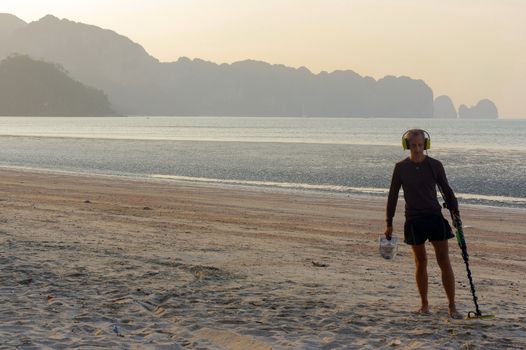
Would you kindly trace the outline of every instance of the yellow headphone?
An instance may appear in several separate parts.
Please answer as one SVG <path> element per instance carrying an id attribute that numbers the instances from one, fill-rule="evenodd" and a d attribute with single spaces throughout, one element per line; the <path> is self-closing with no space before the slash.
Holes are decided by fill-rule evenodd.
<path id="1" fill-rule="evenodd" d="M 420 129 L 410 129 L 405 132 L 402 136 L 402 145 L 404 150 L 409 150 L 410 148 L 409 139 L 407 138 L 407 134 L 412 133 L 420 133 L 424 134 L 424 150 L 427 150 L 431 148 L 431 139 L 429 134 L 426 130 Z"/>

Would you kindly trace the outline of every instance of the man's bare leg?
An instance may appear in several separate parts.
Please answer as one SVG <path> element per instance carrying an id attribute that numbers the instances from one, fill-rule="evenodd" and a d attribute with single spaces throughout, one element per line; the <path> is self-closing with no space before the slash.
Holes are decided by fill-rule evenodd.
<path id="1" fill-rule="evenodd" d="M 412 246 L 414 257 L 416 269 L 415 274 L 416 282 L 420 296 L 421 300 L 421 307 L 416 311 L 419 313 L 429 313 L 429 306 L 427 297 L 428 291 L 427 257 L 425 244 L 418 245 Z"/>
<path id="2" fill-rule="evenodd" d="M 453 270 L 450 262 L 448 248 L 448 240 L 438 241 L 431 242 L 435 250 L 436 259 L 441 271 L 442 282 L 448 299 L 449 305 L 449 315 L 453 318 L 461 318 L 461 316 L 458 312 L 456 308 L 455 301 L 455 279 Z"/>

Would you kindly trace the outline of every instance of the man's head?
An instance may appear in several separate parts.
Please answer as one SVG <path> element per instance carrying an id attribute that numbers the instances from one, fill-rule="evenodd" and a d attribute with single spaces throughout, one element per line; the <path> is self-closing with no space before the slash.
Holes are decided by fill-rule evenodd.
<path id="1" fill-rule="evenodd" d="M 403 143 L 404 149 L 408 149 L 411 150 L 415 149 L 416 151 L 421 152 L 430 148 L 430 139 L 429 135 L 425 130 L 419 129 L 412 129 L 405 132 L 403 136 Z"/>

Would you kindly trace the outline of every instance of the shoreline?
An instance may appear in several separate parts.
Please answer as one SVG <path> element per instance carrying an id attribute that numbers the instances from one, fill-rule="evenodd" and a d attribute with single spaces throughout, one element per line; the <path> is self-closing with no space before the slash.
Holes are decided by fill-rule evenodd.
<path id="1" fill-rule="evenodd" d="M 318 188 L 325 185 L 305 184 L 292 184 L 284 182 L 274 182 L 204 178 L 183 176 L 154 174 L 128 174 L 130 173 L 116 174 L 92 173 L 90 174 L 78 171 L 56 170 L 18 166 L 0 165 L 0 171 L 3 169 L 16 171 L 48 174 L 107 178 L 117 180 L 133 180 L 180 185 L 194 185 L 215 186 L 226 189 L 230 188 L 251 191 L 258 191 L 272 193 L 309 194 L 314 194 L 357 199 L 380 199 L 386 201 L 388 189 L 378 188 L 378 192 L 358 192 L 362 188 L 357 187 L 355 192 L 346 192 L 326 190 Z M 470 207 L 482 209 L 505 209 L 522 211 L 526 214 L 526 208 L 515 206 L 502 206 L 476 203 L 461 203 L 461 207 Z M 457 196 L 460 200 L 462 195 L 469 196 L 476 196 L 478 195 L 460 193 Z M 403 202 L 403 191 L 401 190 L 399 197 L 399 202 Z M 349 186 L 327 185 L 329 187 L 347 187 Z M 515 199 L 526 200 L 522 198 L 518 197 Z M 502 197 L 505 198 L 516 198 L 514 197 Z M 384 190 L 386 193 L 379 193 Z"/>
<path id="2" fill-rule="evenodd" d="M 429 266 L 431 315 L 415 315 L 409 311 L 416 307 L 418 298 L 413 279 L 413 263 L 409 247 L 400 243 L 397 257 L 389 262 L 379 257 L 377 238 L 384 228 L 385 199 L 336 196 L 330 194 L 273 192 L 181 182 L 148 181 L 138 178 L 48 173 L 0 168 L 0 345 L 8 347 L 121 347 L 258 349 L 383 348 L 519 348 L 526 346 L 526 284 L 523 275 L 526 265 L 526 217 L 523 210 L 466 207 L 462 212 L 472 271 L 482 312 L 498 315 L 491 321 L 450 320 L 447 314 L 447 304 L 440 282 L 440 274 L 429 248 Z M 456 242 L 450 240 L 451 257 L 457 280 L 457 302 L 462 314 L 473 309 L 463 263 Z M 399 205 L 395 222 L 395 232 L 402 232 L 403 208 Z"/>

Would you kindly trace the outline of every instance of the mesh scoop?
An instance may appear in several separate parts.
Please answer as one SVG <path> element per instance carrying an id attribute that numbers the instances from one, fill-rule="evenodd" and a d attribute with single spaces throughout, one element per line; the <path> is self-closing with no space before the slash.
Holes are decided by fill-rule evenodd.
<path id="1" fill-rule="evenodd" d="M 392 259 L 396 256 L 397 250 L 397 246 L 398 238 L 394 236 L 391 237 L 391 240 L 388 240 L 385 236 L 381 235 L 380 237 L 379 235 L 379 251 L 381 256 L 386 259 Z"/>

